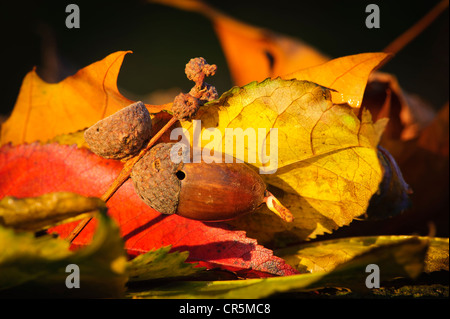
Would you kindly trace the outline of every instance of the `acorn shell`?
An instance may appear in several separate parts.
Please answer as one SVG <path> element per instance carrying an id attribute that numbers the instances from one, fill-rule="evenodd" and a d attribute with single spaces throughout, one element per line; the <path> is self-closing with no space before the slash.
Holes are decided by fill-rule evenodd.
<path id="1" fill-rule="evenodd" d="M 91 151 L 100 156 L 112 159 L 127 159 L 138 154 L 145 142 L 149 140 L 151 136 L 151 117 L 144 103 L 140 102 L 136 102 L 101 120 L 86 130 L 84 134 L 85 139 Z"/>
<path id="2" fill-rule="evenodd" d="M 178 176 L 182 176 L 180 193 L 177 212 L 178 215 L 192 219 L 196 219 L 204 221 L 216 221 L 232 219 L 255 210 L 263 203 L 266 186 L 260 176 L 248 166 L 243 163 L 185 163 L 182 172 L 183 174 L 178 173 Z"/>

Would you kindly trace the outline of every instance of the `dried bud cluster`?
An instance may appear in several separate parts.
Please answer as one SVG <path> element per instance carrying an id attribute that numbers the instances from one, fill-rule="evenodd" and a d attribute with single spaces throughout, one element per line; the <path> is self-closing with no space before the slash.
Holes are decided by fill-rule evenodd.
<path id="1" fill-rule="evenodd" d="M 217 65 L 209 65 L 203 57 L 191 59 L 186 65 L 185 72 L 189 80 L 195 81 L 195 85 L 188 94 L 180 93 L 175 99 L 172 108 L 174 116 L 179 119 L 189 119 L 197 113 L 198 108 L 207 102 L 218 98 L 218 94 L 216 88 L 208 83 L 204 82 L 205 77 L 214 75 L 217 69 Z"/>
<path id="2" fill-rule="evenodd" d="M 115 159 L 127 159 L 137 154 L 148 140 L 151 138 L 151 117 L 143 102 L 136 102 L 101 120 L 86 130 L 84 134 L 85 139 L 91 150 L 98 155 L 106 158 Z"/>
<path id="3" fill-rule="evenodd" d="M 204 83 L 203 87 L 195 86 L 190 90 L 189 94 L 195 97 L 199 100 L 200 106 L 206 103 L 207 102 L 217 99 L 219 97 L 217 91 L 215 87 L 207 83 Z"/>
<path id="4" fill-rule="evenodd" d="M 200 57 L 198 58 L 194 58 L 189 61 L 186 65 L 185 70 L 186 76 L 187 74 L 188 79 L 194 81 L 197 85 L 201 86 L 204 82 L 204 78 L 208 76 L 214 76 L 217 69 L 217 65 L 209 65 L 204 58 Z"/>

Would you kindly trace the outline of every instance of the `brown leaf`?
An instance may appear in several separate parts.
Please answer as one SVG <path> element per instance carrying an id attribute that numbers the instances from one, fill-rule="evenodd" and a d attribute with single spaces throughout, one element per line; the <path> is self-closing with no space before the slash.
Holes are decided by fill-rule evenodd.
<path id="1" fill-rule="evenodd" d="M 401 87 L 394 75 L 380 72 L 375 72 L 370 75 L 364 97 L 362 107 L 369 109 L 375 118 L 387 117 L 390 119 L 384 135 L 384 139 L 397 139 L 407 141 L 418 137 L 424 128 L 430 124 L 436 114 L 433 108 L 419 97 L 404 91 Z M 393 154 L 396 154 L 393 149 Z"/>

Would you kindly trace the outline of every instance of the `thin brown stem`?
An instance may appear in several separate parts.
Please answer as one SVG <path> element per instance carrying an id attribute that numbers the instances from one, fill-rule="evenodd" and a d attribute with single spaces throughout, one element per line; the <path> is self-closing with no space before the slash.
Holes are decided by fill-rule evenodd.
<path id="1" fill-rule="evenodd" d="M 292 214 L 289 209 L 288 209 L 280 203 L 280 202 L 273 194 L 266 190 L 265 195 L 264 201 L 269 209 L 270 210 L 282 219 L 287 222 L 291 222 L 295 219 L 294 218 Z"/>
<path id="2" fill-rule="evenodd" d="M 132 158 L 127 161 L 121 171 L 117 177 L 109 187 L 107 191 L 100 198 L 106 202 L 107 202 L 123 184 L 130 176 L 132 170 L 134 166 L 148 151 L 167 130 L 178 120 L 176 117 L 172 117 L 150 140 L 144 149 L 141 150 L 139 154 Z M 87 225 L 91 221 L 92 217 L 89 217 L 79 222 L 79 223 L 69 235 L 66 239 L 71 243 Z"/>
<path id="3" fill-rule="evenodd" d="M 422 18 L 405 32 L 388 45 L 383 51 L 387 53 L 392 53 L 396 54 L 400 51 L 415 38 L 433 22 L 449 5 L 449 0 L 443 0 L 434 7 Z"/>

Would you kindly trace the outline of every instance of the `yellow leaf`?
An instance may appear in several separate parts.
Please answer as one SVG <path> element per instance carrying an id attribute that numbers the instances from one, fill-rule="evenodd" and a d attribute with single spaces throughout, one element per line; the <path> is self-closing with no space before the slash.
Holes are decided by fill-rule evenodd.
<path id="1" fill-rule="evenodd" d="M 425 259 L 424 271 L 428 272 L 444 270 L 448 271 L 448 238 L 437 238 L 418 236 L 376 236 L 358 237 L 342 238 L 310 243 L 306 243 L 277 250 L 276 254 L 284 259 L 288 263 L 299 271 L 312 273 L 323 272 L 328 272 L 360 255 L 370 252 L 376 253 L 376 250 L 387 245 L 396 245 L 406 241 L 415 239 L 429 245 Z"/>
<path id="2" fill-rule="evenodd" d="M 270 31 L 266 29 L 253 26 L 237 20 L 198 0 L 159 0 L 151 2 L 157 2 L 186 10 L 197 12 L 204 15 L 210 19 L 219 38 L 224 52 L 235 84 L 241 86 L 253 81 L 261 81 L 269 77 L 277 77 L 294 71 L 323 63 L 328 60 L 326 56 L 300 40 Z"/>
<path id="3" fill-rule="evenodd" d="M 17 144 L 39 140 L 44 141 L 51 139 L 55 136 L 79 131 L 94 124 L 101 119 L 114 113 L 124 107 L 134 102 L 121 95 L 116 84 L 118 75 L 124 56 L 131 51 L 119 51 L 108 56 L 102 60 L 94 63 L 80 70 L 74 75 L 69 77 L 58 83 L 47 83 L 40 78 L 34 69 L 28 73 L 24 79 L 15 105 L 12 113 L 8 120 L 2 124 L 0 144 L 11 142 Z M 159 112 L 159 108 L 147 105 L 148 110 L 152 113 Z"/>
<path id="4" fill-rule="evenodd" d="M 327 62 L 323 64 L 296 71 L 292 73 L 283 75 L 283 79 L 294 79 L 312 81 L 322 86 L 332 89 L 332 101 L 336 104 L 346 103 L 355 108 L 360 108 L 368 78 L 371 72 L 391 55 L 382 52 L 378 53 L 366 53 L 342 57 Z"/>
<path id="5" fill-rule="evenodd" d="M 284 233 L 297 239 L 311 238 L 350 223 L 354 218 L 364 213 L 372 196 L 377 190 L 382 177 L 382 172 L 377 155 L 377 145 L 387 120 L 372 123 L 370 112 L 363 111 L 361 122 L 348 105 L 336 105 L 331 102 L 329 90 L 314 83 L 305 81 L 274 79 L 259 83 L 254 82 L 244 87 L 237 87 L 223 94 L 221 98 L 205 105 L 198 113 L 197 120 L 201 120 L 201 137 L 206 130 L 216 129 L 220 131 L 222 152 L 252 165 L 257 168 L 277 166 L 275 174 L 263 174 L 262 176 L 275 196 L 294 214 L 294 223 L 285 223 L 263 210 L 258 213 L 244 216 L 233 223 L 245 229 L 251 237 L 255 237 L 263 243 L 273 239 L 275 233 Z M 273 142 L 268 130 L 275 127 L 278 131 L 278 139 L 275 145 L 279 160 L 264 165 L 258 155 L 253 162 L 249 160 L 254 149 L 250 142 L 237 144 L 231 152 L 227 151 L 227 129 L 241 129 L 245 132 L 257 131 L 261 128 L 267 131 L 267 150 Z M 183 122 L 182 126 L 190 136 L 194 136 L 195 122 Z M 201 147 L 209 149 L 211 138 L 201 138 Z M 238 149 L 245 149 L 240 155 Z"/>

